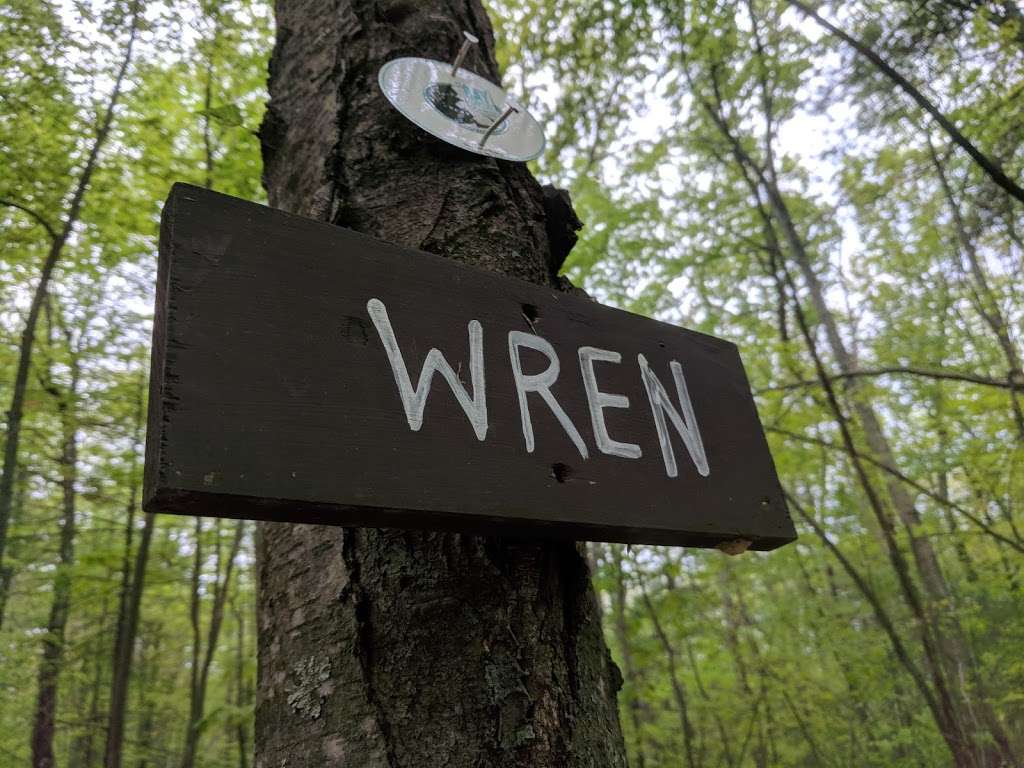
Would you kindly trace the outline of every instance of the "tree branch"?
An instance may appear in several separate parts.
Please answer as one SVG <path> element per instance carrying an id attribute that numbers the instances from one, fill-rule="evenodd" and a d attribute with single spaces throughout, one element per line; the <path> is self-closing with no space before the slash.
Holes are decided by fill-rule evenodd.
<path id="1" fill-rule="evenodd" d="M 822 527 L 788 490 L 784 489 L 783 492 L 787 502 L 813 531 L 825 546 L 835 557 L 870 605 L 877 621 L 889 639 L 894 652 L 906 671 L 909 673 L 920 693 L 932 710 L 937 712 L 940 706 L 926 680 L 922 671 L 913 660 L 907 648 L 904 644 L 892 620 L 881 601 L 880 597 L 871 587 L 865 578 L 832 540 L 828 536 Z"/>
<path id="2" fill-rule="evenodd" d="M 57 240 L 59 234 L 46 218 L 30 207 L 12 200 L 5 198 L 0 198 L 0 205 L 2 205 L 17 209 L 25 213 L 37 223 L 44 228 L 52 241 Z"/>
<path id="3" fill-rule="evenodd" d="M 907 476 L 897 469 L 867 454 L 854 450 L 856 457 L 869 463 L 938 503 L 958 513 L 989 535 L 1024 555 L 1024 544 L 1008 537 L 996 531 L 983 520 L 962 506 Z M 764 430 L 806 443 L 820 446 L 833 451 L 850 453 L 845 447 L 837 445 L 828 441 L 776 427 L 766 426 Z"/>
<path id="4" fill-rule="evenodd" d="M 1024 189 L 1007 176 L 996 161 L 986 155 L 959 131 L 956 125 L 943 114 L 934 103 L 930 100 L 915 86 L 889 64 L 867 44 L 847 33 L 824 18 L 802 0 L 785 0 L 788 4 L 796 8 L 834 36 L 846 43 L 868 60 L 881 72 L 909 96 L 922 109 L 931 116 L 955 143 L 968 154 L 975 162 L 996 184 L 1017 200 L 1024 203 Z"/>
<path id="5" fill-rule="evenodd" d="M 828 380 L 833 381 L 846 379 L 865 378 L 889 375 L 908 375 L 939 380 L 957 381 L 1003 389 L 1013 389 L 1014 385 L 1008 380 L 1002 380 L 975 374 L 957 371 L 918 368 L 913 366 L 883 366 L 876 368 L 855 370 L 841 373 L 831 374 Z M 821 384 L 816 378 L 767 387 L 756 390 L 754 394 L 794 390 Z"/>

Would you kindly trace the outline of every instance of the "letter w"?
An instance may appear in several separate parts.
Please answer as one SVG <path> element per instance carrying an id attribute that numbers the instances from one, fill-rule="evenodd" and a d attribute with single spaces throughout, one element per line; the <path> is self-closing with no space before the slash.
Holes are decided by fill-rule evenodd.
<path id="1" fill-rule="evenodd" d="M 478 440 L 484 441 L 488 427 L 485 394 L 485 382 L 482 341 L 482 328 L 478 320 L 471 320 L 468 326 L 470 349 L 470 374 L 473 391 L 472 398 L 468 393 L 440 350 L 433 348 L 429 351 L 420 374 L 418 384 L 414 390 L 403 356 L 396 339 L 384 303 L 373 297 L 367 304 L 368 312 L 385 348 L 411 430 L 419 431 L 422 425 L 424 410 L 434 374 L 439 372 L 448 383 L 453 393 L 469 419 Z"/>

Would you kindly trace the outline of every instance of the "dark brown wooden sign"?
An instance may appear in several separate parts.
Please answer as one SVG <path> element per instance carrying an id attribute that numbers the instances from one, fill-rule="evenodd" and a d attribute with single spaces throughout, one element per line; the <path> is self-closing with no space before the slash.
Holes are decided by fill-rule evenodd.
<path id="1" fill-rule="evenodd" d="M 728 342 L 348 231 L 180 183 L 171 191 L 162 219 L 145 481 L 145 509 L 153 511 L 318 523 L 572 537 L 578 539 L 707 546 L 747 538 L 757 550 L 778 547 L 796 538 L 737 350 Z"/>

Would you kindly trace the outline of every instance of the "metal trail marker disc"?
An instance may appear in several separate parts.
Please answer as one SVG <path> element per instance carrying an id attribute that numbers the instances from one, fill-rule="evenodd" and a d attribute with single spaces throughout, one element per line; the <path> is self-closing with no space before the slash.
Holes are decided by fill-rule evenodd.
<path id="1" fill-rule="evenodd" d="M 501 88 L 476 74 L 459 68 L 460 58 L 453 64 L 424 58 L 408 57 L 389 61 L 379 71 L 378 79 L 381 90 L 394 107 L 417 126 L 448 143 L 474 153 L 511 161 L 528 161 L 540 155 L 546 145 L 542 129 L 536 120 Z"/>

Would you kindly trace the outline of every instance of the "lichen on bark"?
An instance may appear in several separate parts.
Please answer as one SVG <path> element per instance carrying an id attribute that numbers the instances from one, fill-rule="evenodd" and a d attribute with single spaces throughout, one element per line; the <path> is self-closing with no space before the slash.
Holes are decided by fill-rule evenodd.
<path id="1" fill-rule="evenodd" d="M 330 678 L 331 668 L 330 658 L 312 655 L 292 666 L 293 683 L 288 686 L 287 704 L 298 714 L 315 720 L 320 717 L 324 700 L 326 695 L 322 686 Z"/>

